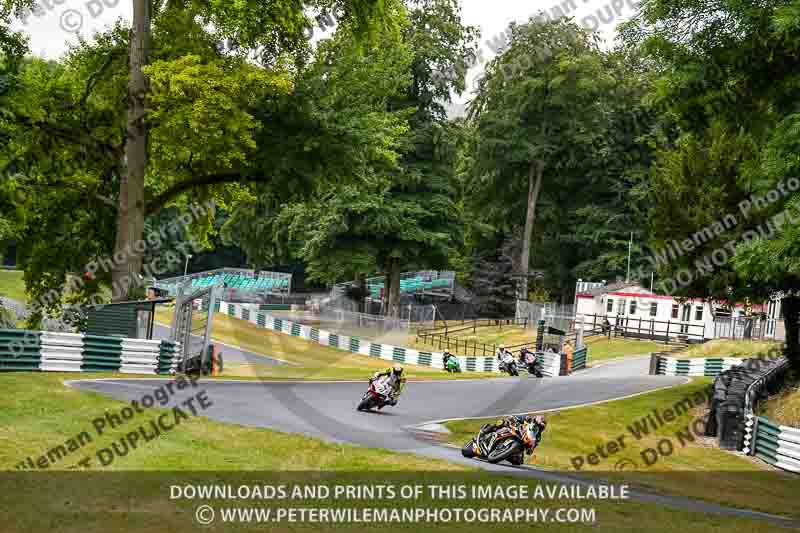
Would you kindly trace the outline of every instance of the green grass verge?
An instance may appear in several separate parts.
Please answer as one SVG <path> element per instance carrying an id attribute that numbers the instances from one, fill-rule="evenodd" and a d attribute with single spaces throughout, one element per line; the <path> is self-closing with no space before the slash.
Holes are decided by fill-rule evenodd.
<path id="1" fill-rule="evenodd" d="M 717 358 L 730 357 L 739 358 L 762 357 L 767 355 L 769 351 L 780 346 L 780 342 L 768 341 L 752 341 L 716 339 L 702 344 L 694 345 L 687 349 L 673 354 L 672 357 L 681 358 Z"/>
<path id="2" fill-rule="evenodd" d="M 292 366 L 262 365 L 226 365 L 224 373 L 230 375 L 256 377 L 264 379 L 320 379 L 363 380 L 376 370 L 384 369 L 392 365 L 391 361 L 356 354 L 321 345 L 317 343 L 259 327 L 249 322 L 222 314 L 217 312 L 214 317 L 212 336 L 215 340 L 253 352 L 290 362 Z M 463 372 L 459 374 L 451 374 L 439 369 L 413 365 L 404 365 L 409 380 L 422 379 L 471 379 L 498 376 L 491 373 Z M 170 322 L 172 312 L 167 309 L 157 309 L 157 320 L 166 324 Z"/>
<path id="3" fill-rule="evenodd" d="M 28 297 L 25 291 L 25 285 L 23 279 L 23 272 L 14 270 L 0 270 L 0 296 L 5 296 L 23 303 L 28 301 Z"/>
<path id="4" fill-rule="evenodd" d="M 653 341 L 618 338 L 608 338 L 604 336 L 593 336 L 586 339 L 586 344 L 588 348 L 589 366 L 596 362 L 632 356 L 639 356 L 666 349 L 664 345 Z"/>
<path id="5" fill-rule="evenodd" d="M 94 478 L 72 474 L 9 478 L 0 495 L 0 518 L 5 532 L 50 531 L 91 533 L 133 531 L 194 531 L 193 510 L 201 502 L 170 499 L 169 485 L 190 483 L 223 485 L 235 480 L 258 486 L 280 482 L 311 484 L 320 483 L 384 484 L 398 481 L 403 474 L 407 483 L 465 483 L 491 485 L 527 485 L 531 494 L 539 482 L 471 472 L 462 466 L 400 453 L 325 442 L 302 436 L 212 421 L 194 416 L 171 431 L 118 459 L 101 471 L 117 471 Z M 0 468 L 11 471 L 24 457 L 39 455 L 83 431 L 92 431 L 92 420 L 110 411 L 118 411 L 127 403 L 64 386 L 61 380 L 77 377 L 73 374 L 20 373 L 0 375 Z M 546 524 L 547 531 L 562 532 L 591 531 L 714 532 L 764 532 L 764 522 L 699 514 L 633 501 L 572 500 L 522 501 L 513 498 L 452 500 L 423 498 L 419 501 L 304 501 L 313 507 L 444 507 L 516 509 L 520 507 L 596 509 L 596 524 Z M 66 459 L 53 465 L 53 469 L 67 469 L 72 459 L 108 446 L 132 429 L 124 425 L 97 438 Z M 364 531 L 364 524 L 336 525 L 294 523 L 266 525 L 268 531 Z M 476 524 L 452 523 L 444 524 L 412 524 L 392 525 L 392 530 L 451 532 L 473 530 Z M 213 502 L 220 505 L 249 507 L 296 506 L 296 502 L 257 500 Z M 217 524 L 210 531 L 264 531 L 265 524 Z M 530 531 L 532 523 L 480 525 L 481 531 Z M 151 419 L 163 411 L 154 409 L 141 416 Z"/>
<path id="6" fill-rule="evenodd" d="M 385 450 L 361 448 L 356 446 L 328 443 L 298 435 L 217 422 L 203 417 L 191 417 L 175 429 L 116 460 L 102 470 L 151 470 L 156 471 L 206 470 L 245 471 L 249 470 L 350 471 L 407 469 L 464 471 L 465 467 Z M 7 373 L 0 376 L 0 469 L 14 470 L 19 462 L 30 456 L 34 458 L 86 430 L 96 438 L 85 446 L 52 465 L 51 471 L 69 469 L 84 457 L 110 445 L 146 421 L 168 411 L 161 409 L 151 409 L 128 423 L 106 431 L 100 436 L 93 432 L 92 420 L 104 416 L 107 410 L 116 412 L 127 404 L 97 393 L 82 391 L 63 385 L 63 380 L 121 376 L 109 374 Z"/>
<path id="7" fill-rule="evenodd" d="M 534 464 L 543 468 L 594 473 L 604 478 L 627 481 L 665 493 L 681 495 L 729 505 L 800 517 L 800 509 L 795 504 L 800 485 L 800 477 L 768 472 L 759 464 L 746 457 L 716 449 L 712 442 L 686 427 L 702 416 L 703 408 L 686 409 L 678 416 L 646 434 L 642 433 L 639 438 L 629 429 L 656 410 L 664 419 L 667 409 L 678 415 L 676 406 L 686 398 L 701 400 L 710 380 L 702 379 L 690 384 L 602 404 L 547 414 L 549 423 L 546 435 L 535 457 Z M 453 432 L 449 441 L 459 447 L 473 437 L 486 419 L 449 422 L 446 426 Z M 650 467 L 645 462 L 652 462 L 653 455 L 646 449 L 656 449 L 664 438 L 673 446 L 673 454 L 659 457 Z M 577 457 L 583 459 L 580 469 L 576 471 Z M 601 457 L 598 447 L 607 457 Z M 667 444 L 662 444 L 663 449 L 668 450 Z M 683 439 L 676 435 L 682 431 Z"/>

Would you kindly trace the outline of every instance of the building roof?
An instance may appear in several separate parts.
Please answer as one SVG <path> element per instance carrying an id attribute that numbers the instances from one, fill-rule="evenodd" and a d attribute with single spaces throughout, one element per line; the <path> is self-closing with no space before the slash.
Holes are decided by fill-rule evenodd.
<path id="1" fill-rule="evenodd" d="M 608 284 L 602 287 L 601 287 L 580 293 L 579 296 L 587 296 L 594 297 L 613 292 L 617 292 L 626 289 L 634 288 L 649 293 L 649 292 L 642 288 L 638 283 L 632 282 L 615 282 L 617 283 Z"/>

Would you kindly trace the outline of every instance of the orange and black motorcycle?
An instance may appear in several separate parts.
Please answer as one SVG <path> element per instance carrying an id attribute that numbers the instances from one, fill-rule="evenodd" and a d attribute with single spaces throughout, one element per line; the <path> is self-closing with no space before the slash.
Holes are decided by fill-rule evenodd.
<path id="1" fill-rule="evenodd" d="M 518 466 L 524 464 L 524 454 L 532 454 L 538 443 L 538 428 L 535 423 L 530 422 L 504 426 L 494 431 L 486 432 L 487 425 L 483 426 L 477 436 L 465 444 L 462 449 L 463 457 L 484 459 L 490 463 L 494 464 L 507 460 L 512 464 Z"/>

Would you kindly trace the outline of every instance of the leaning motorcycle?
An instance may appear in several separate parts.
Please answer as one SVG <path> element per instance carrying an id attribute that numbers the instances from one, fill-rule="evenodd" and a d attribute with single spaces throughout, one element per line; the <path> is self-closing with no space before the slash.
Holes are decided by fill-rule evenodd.
<path id="1" fill-rule="evenodd" d="M 447 361 L 445 368 L 446 371 L 452 373 L 460 373 L 461 369 L 459 361 L 456 357 L 450 357 Z"/>
<path id="2" fill-rule="evenodd" d="M 525 453 L 532 454 L 536 446 L 537 428 L 533 423 L 503 426 L 502 428 L 484 435 L 484 426 L 475 438 L 466 443 L 462 449 L 462 456 L 469 458 L 476 458 L 483 459 L 493 464 L 506 460 L 516 466 L 523 465 Z"/>
<path id="3" fill-rule="evenodd" d="M 502 372 L 507 372 L 511 376 L 519 376 L 517 364 L 513 357 L 509 352 L 503 358 L 502 362 L 499 365 L 499 370 Z"/>
<path id="4" fill-rule="evenodd" d="M 380 410 L 391 401 L 394 390 L 387 378 L 380 380 L 371 380 L 369 388 L 362 398 L 357 408 L 358 411 L 366 411 L 377 407 Z"/>
<path id="5" fill-rule="evenodd" d="M 543 378 L 542 368 L 542 364 L 537 358 L 535 353 L 529 351 L 524 353 L 521 363 L 523 363 L 529 374 L 539 378 Z"/>

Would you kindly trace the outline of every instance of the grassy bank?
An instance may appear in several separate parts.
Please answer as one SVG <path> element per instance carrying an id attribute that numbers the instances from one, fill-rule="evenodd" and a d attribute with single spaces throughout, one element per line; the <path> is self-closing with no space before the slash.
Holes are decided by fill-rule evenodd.
<path id="1" fill-rule="evenodd" d="M 481 473 L 474 474 L 462 466 L 412 455 L 331 443 L 296 435 L 217 422 L 194 416 L 175 429 L 117 459 L 111 466 L 92 470 L 112 473 L 91 477 L 84 471 L 45 476 L 7 477 L 0 481 L 0 518 L 5 532 L 50 531 L 91 533 L 133 531 L 176 531 L 195 530 L 194 509 L 200 503 L 242 507 L 297 506 L 297 502 L 257 500 L 234 501 L 170 499 L 170 485 L 243 483 L 253 486 L 285 484 L 344 484 L 368 485 L 394 483 L 421 484 L 525 485 L 532 494 L 538 482 Z M 101 395 L 68 388 L 61 383 L 75 374 L 20 373 L 0 375 L 0 447 L 0 469 L 11 470 L 27 456 L 37 456 L 83 431 L 92 431 L 92 420 L 108 411 L 118 411 L 127 404 Z M 699 514 L 633 501 L 574 500 L 558 499 L 525 503 L 522 507 L 595 509 L 595 524 L 547 523 L 547 531 L 620 531 L 751 532 L 764 531 L 764 522 Z M 452 507 L 456 500 L 423 498 L 418 501 L 383 500 L 304 500 L 308 505 L 318 507 Z M 120 438 L 132 428 L 123 426 L 108 432 L 52 467 L 60 471 L 69 468 L 80 455 L 90 454 Z M 341 525 L 294 523 L 267 525 L 269 531 L 363 531 L 363 524 Z M 458 500 L 458 507 L 513 509 L 520 507 L 520 500 L 512 498 L 484 499 Z M 447 524 L 393 524 L 392 529 L 456 532 L 472 526 L 453 521 Z M 218 523 L 206 529 L 212 531 L 264 531 L 264 523 Z M 480 526 L 482 531 L 530 531 L 531 523 L 489 524 Z M 143 416 L 154 419 L 163 410 L 147 410 Z"/>
<path id="2" fill-rule="evenodd" d="M 589 349 L 589 362 L 590 366 L 596 362 L 632 356 L 640 356 L 665 349 L 664 345 L 651 341 L 620 338 L 608 338 L 604 336 L 594 336 L 586 339 L 586 344 Z"/>
<path id="3" fill-rule="evenodd" d="M 779 424 L 796 428 L 800 428 L 800 383 L 796 383 L 790 386 L 783 392 L 777 395 L 761 405 L 760 414 Z"/>
<path id="4" fill-rule="evenodd" d="M 780 346 L 780 343 L 772 341 L 752 341 L 717 339 L 702 344 L 694 345 L 687 349 L 672 355 L 673 357 L 688 358 L 713 358 L 736 357 L 740 358 L 763 357 L 767 355 L 770 351 Z"/>
<path id="5" fill-rule="evenodd" d="M 180 423 L 180 430 L 171 431 L 116 460 L 102 470 L 147 470 L 157 471 L 210 470 L 349 471 L 410 469 L 463 471 L 461 466 L 383 450 L 328 443 L 302 436 L 217 422 L 203 417 L 192 417 Z M 103 377 L 103 374 L 82 375 L 49 373 L 9 373 L 0 375 L 0 447 L 0 469 L 13 470 L 19 462 L 30 456 L 34 458 L 84 431 L 93 432 L 92 420 L 105 414 L 107 410 L 117 411 L 126 404 L 100 394 L 82 391 L 62 385 L 66 379 Z M 74 466 L 83 456 L 90 455 L 123 437 L 142 423 L 168 411 L 161 409 L 151 409 L 134 421 L 108 430 L 74 454 L 69 454 L 50 469 L 65 470 Z"/>
<path id="6" fill-rule="evenodd" d="M 712 441 L 702 437 L 702 431 L 692 430 L 690 424 L 704 413 L 702 407 L 689 410 L 680 407 L 685 398 L 695 406 L 702 401 L 709 380 L 699 380 L 690 384 L 598 405 L 550 413 L 548 430 L 534 461 L 535 465 L 550 469 L 595 473 L 604 478 L 627 481 L 666 493 L 683 495 L 714 502 L 800 517 L 800 509 L 795 504 L 800 485 L 799 477 L 764 471 L 761 466 L 750 459 L 715 448 Z M 450 443 L 460 446 L 473 437 L 485 420 L 470 420 L 447 423 L 452 433 Z M 672 452 L 661 456 L 645 450 L 655 450 L 664 439 L 670 444 L 661 444 L 663 450 L 672 448 Z M 649 414 L 653 418 L 656 428 L 643 424 Z M 658 424 L 655 412 L 665 421 L 662 425 Z"/>

